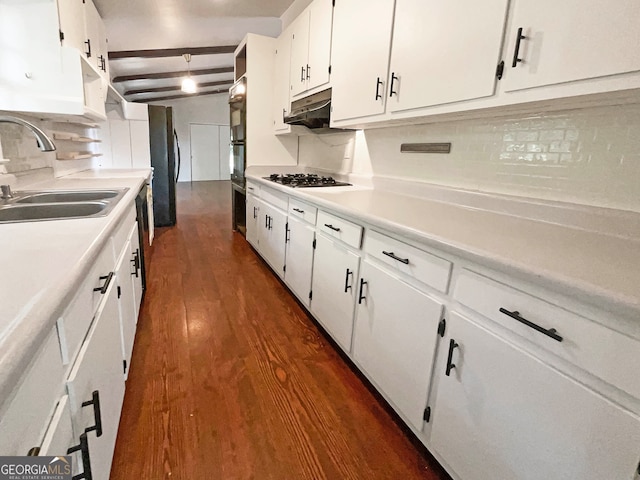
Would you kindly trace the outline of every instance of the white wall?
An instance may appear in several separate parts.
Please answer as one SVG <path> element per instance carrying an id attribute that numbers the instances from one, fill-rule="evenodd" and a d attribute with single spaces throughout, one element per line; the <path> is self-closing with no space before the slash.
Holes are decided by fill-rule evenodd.
<path id="1" fill-rule="evenodd" d="M 367 130 L 354 135 L 355 145 L 344 142 L 342 147 L 328 147 L 329 139 L 320 137 L 300 137 L 300 165 L 330 170 L 432 183 L 486 192 L 492 192 L 640 211 L 640 105 L 623 106 L 590 108 L 521 117 L 493 118 Z M 400 153 L 400 144 L 408 142 L 452 142 L 451 154 L 418 154 Z"/>
<path id="2" fill-rule="evenodd" d="M 221 93 L 221 94 L 197 96 L 168 101 L 152 102 L 156 104 L 173 107 L 174 128 L 175 128 L 178 136 L 182 161 L 180 170 L 179 181 L 191 181 L 190 148 L 190 132 L 189 123 L 224 125 L 229 125 L 229 116 L 228 93 Z"/>

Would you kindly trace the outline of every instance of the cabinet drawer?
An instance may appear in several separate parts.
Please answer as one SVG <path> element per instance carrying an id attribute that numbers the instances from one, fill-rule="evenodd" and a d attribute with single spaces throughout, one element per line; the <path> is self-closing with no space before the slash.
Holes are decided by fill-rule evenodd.
<path id="1" fill-rule="evenodd" d="M 89 328 L 103 296 L 102 292 L 94 289 L 102 288 L 114 267 L 112 246 L 107 245 L 98 256 L 91 270 L 79 288 L 75 298 L 67 308 L 58 322 L 58 332 L 62 347 L 64 364 L 72 363 Z"/>
<path id="2" fill-rule="evenodd" d="M 463 270 L 457 280 L 453 297 L 463 304 L 541 347 L 566 360 L 637 398 L 640 398 L 640 377 L 637 373 L 637 367 L 640 363 L 640 342 L 627 336 L 552 304 L 468 270 Z M 508 312 L 550 332 L 546 334 L 510 316 Z M 548 335 L 557 335 L 556 340 Z"/>
<path id="3" fill-rule="evenodd" d="M 16 386 L 17 392 L 9 404 L 1 407 L 0 414 L 0 456 L 26 455 L 31 448 L 40 446 L 54 409 L 62 392 L 64 375 L 59 346 L 56 334 L 53 330 L 47 338 L 42 348 L 38 353 L 35 360 L 24 376 L 21 382 Z"/>
<path id="4" fill-rule="evenodd" d="M 292 198 L 289 198 L 289 208 L 288 212 L 290 216 L 300 219 L 315 226 L 317 213 L 317 208 L 308 204 Z"/>
<path id="5" fill-rule="evenodd" d="M 288 208 L 288 197 L 284 194 L 271 189 L 265 188 L 261 188 L 260 193 L 260 198 L 266 202 L 283 211 L 286 212 Z"/>
<path id="6" fill-rule="evenodd" d="M 246 190 L 247 194 L 249 194 L 253 195 L 257 197 L 260 197 L 260 186 L 257 184 L 247 180 L 246 185 Z"/>
<path id="7" fill-rule="evenodd" d="M 335 238 L 355 248 L 360 248 L 362 236 L 363 227 L 323 211 L 318 211 L 317 218 L 317 223 L 318 229 L 331 237 Z"/>
<path id="8" fill-rule="evenodd" d="M 364 248 L 365 252 L 388 265 L 393 267 L 402 273 L 443 293 L 447 293 L 452 266 L 451 262 L 374 231 L 367 231 Z"/>
<path id="9" fill-rule="evenodd" d="M 112 237 L 113 253 L 114 262 L 120 257 L 128 239 L 132 226 L 136 221 L 136 214 L 135 207 L 131 206 L 125 216 L 117 227 Z"/>

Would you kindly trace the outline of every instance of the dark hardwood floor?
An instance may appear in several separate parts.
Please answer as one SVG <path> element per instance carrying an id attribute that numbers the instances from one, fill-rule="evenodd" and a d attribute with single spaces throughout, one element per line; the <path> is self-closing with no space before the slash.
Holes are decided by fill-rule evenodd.
<path id="1" fill-rule="evenodd" d="M 429 455 L 396 422 L 395 418 L 351 368 L 241 235 L 230 231 L 230 182 L 202 182 L 178 185 L 178 226 L 157 230 L 155 242 L 147 257 L 149 262 L 146 298 L 141 311 L 111 476 L 112 480 L 203 479 L 403 479 L 441 480 L 449 478 Z"/>

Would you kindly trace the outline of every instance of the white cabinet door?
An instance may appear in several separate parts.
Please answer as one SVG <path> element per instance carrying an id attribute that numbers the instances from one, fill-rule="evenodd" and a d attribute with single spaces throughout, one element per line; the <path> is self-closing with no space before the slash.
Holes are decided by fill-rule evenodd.
<path id="1" fill-rule="evenodd" d="M 442 304 L 391 275 L 368 261 L 364 261 L 360 276 L 365 283 L 362 294 L 364 298 L 357 304 L 353 344 L 353 354 L 356 361 L 401 414 L 418 430 L 422 429 L 424 411 L 427 401 L 438 336 L 437 332 L 443 309 Z"/>
<path id="2" fill-rule="evenodd" d="M 443 371 L 448 356 L 454 366 L 447 377 L 442 370 L 432 411 L 431 445 L 460 478 L 467 480 L 506 479 L 531 480 L 548 479 L 597 480 L 610 479 L 631 480 L 635 478 L 640 458 L 640 419 L 492 333 L 459 315 L 453 313 L 448 320 L 446 340 L 447 348 L 441 349 Z"/>
<path id="3" fill-rule="evenodd" d="M 284 123 L 283 117 L 290 112 L 290 92 L 291 60 L 292 30 L 290 26 L 279 36 L 276 42 L 276 48 L 274 56 L 274 103 L 273 101 L 274 131 L 280 133 L 285 133 L 291 130 L 290 126 Z"/>
<path id="4" fill-rule="evenodd" d="M 307 78 L 308 80 L 306 88 L 309 90 L 328 83 L 330 78 L 329 69 L 331 58 L 331 45 L 333 6 L 333 0 L 314 0 L 310 7 L 309 40 L 307 70 Z"/>
<path id="5" fill-rule="evenodd" d="M 496 68 L 499 62 L 508 0 L 489 0 L 482 2 L 467 0 L 452 2 L 441 0 L 397 0 L 396 5 L 389 79 L 390 85 L 387 111 L 393 112 L 489 96 L 494 94 L 496 79 Z"/>
<path id="6" fill-rule="evenodd" d="M 134 317 L 137 325 L 141 304 L 143 291 L 142 280 L 142 258 L 139 234 L 138 229 L 138 223 L 136 222 L 133 226 L 129 236 L 129 245 L 130 249 L 129 254 L 129 271 L 132 281 L 133 297 L 135 312 Z"/>
<path id="7" fill-rule="evenodd" d="M 60 30 L 63 36 L 62 45 L 74 48 L 81 52 L 85 52 L 85 42 L 87 39 L 85 27 L 84 16 L 85 3 L 81 0 L 57 0 Z"/>
<path id="8" fill-rule="evenodd" d="M 101 419 L 102 432 L 99 437 L 96 430 L 91 430 L 87 433 L 88 437 L 93 478 L 97 480 L 107 480 L 109 476 L 124 394 L 124 384 L 122 360 L 121 337 L 119 323 L 118 301 L 116 293 L 115 282 L 111 281 L 101 305 L 68 379 L 67 386 L 70 401 L 75 437 L 77 438 L 87 429 L 96 426 L 96 419 Z M 96 405 L 94 392 L 98 392 L 99 402 L 99 416 Z"/>
<path id="9" fill-rule="evenodd" d="M 259 239 L 258 237 L 259 250 L 263 257 L 280 277 L 283 278 L 284 274 L 285 254 L 286 216 L 283 212 L 264 202 L 260 201 L 259 230 Z"/>
<path id="10" fill-rule="evenodd" d="M 311 311 L 327 331 L 346 352 L 350 352 L 353 327 L 354 308 L 359 286 L 357 282 L 360 257 L 344 247 L 339 243 L 331 240 L 322 234 L 318 234 L 316 238 L 316 246 L 312 284 Z"/>
<path id="11" fill-rule="evenodd" d="M 311 290 L 311 281 L 313 261 L 313 242 L 315 235 L 315 231 L 314 227 L 289 216 L 287 226 L 287 237 L 285 281 L 290 288 L 296 293 L 302 303 L 308 307 L 310 302 L 309 297 L 309 293 Z"/>
<path id="12" fill-rule="evenodd" d="M 131 263 L 131 246 L 128 241 L 116 266 L 116 283 L 119 311 L 121 337 L 122 357 L 125 362 L 126 368 L 123 368 L 125 379 L 128 373 L 136 330 L 136 309 L 134 293 L 133 277 L 131 273 L 134 267 Z"/>
<path id="13" fill-rule="evenodd" d="M 506 91 L 511 91 L 636 71 L 640 71 L 640 3 L 635 0 L 620 0 L 612 3 L 595 0 L 569 0 L 560 2 L 525 0 L 516 0 L 512 5 L 512 18 L 510 31 L 507 38 L 508 46 L 505 60 L 506 66 L 504 82 Z M 512 67 L 519 28 L 525 38 L 520 40 L 517 57 L 522 60 Z"/>
<path id="14" fill-rule="evenodd" d="M 394 5 L 394 0 L 352 0 L 337 2 L 334 10 L 331 60 L 332 108 L 331 119 L 335 121 L 384 113 L 386 101 L 388 95 L 387 84 L 388 63 L 391 45 L 391 39 Z M 376 12 L 363 21 L 363 12 Z"/>
<path id="15" fill-rule="evenodd" d="M 256 197 L 250 194 L 246 195 L 246 239 L 254 248 L 258 249 L 258 235 L 260 211 L 260 204 Z"/>
<path id="16" fill-rule="evenodd" d="M 291 25 L 292 39 L 291 46 L 290 82 L 291 96 L 295 96 L 307 90 L 307 74 L 309 34 L 310 11 L 308 7 Z"/>
<path id="17" fill-rule="evenodd" d="M 98 71 L 102 73 L 100 56 L 102 55 L 101 48 L 102 44 L 100 36 L 100 24 L 102 21 L 98 12 L 92 0 L 85 0 L 85 22 L 87 41 L 88 42 L 85 46 L 85 55 L 91 65 Z"/>

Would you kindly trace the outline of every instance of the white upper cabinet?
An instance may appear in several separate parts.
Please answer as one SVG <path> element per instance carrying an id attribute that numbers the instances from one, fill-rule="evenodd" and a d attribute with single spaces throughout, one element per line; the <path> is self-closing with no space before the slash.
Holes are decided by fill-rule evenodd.
<path id="1" fill-rule="evenodd" d="M 332 28 L 333 6 L 332 0 L 315 0 L 310 7 L 309 36 L 308 61 L 306 76 L 308 80 L 307 89 L 310 90 L 328 83 L 330 78 L 329 68 L 331 64 L 331 40 Z"/>
<path id="2" fill-rule="evenodd" d="M 334 11 L 331 61 L 332 73 L 332 120 L 339 120 L 362 117 L 384 113 L 386 103 L 388 60 L 390 52 L 393 17 L 394 0 L 352 0 L 337 2 Z M 368 10 L 377 13 L 368 17 L 366 21 L 362 21 L 362 14 Z"/>
<path id="3" fill-rule="evenodd" d="M 389 97 L 387 110 L 394 112 L 489 96 L 494 95 L 496 80 L 495 70 L 499 62 L 508 0 L 489 0 L 481 2 L 470 0 L 462 0 L 455 2 L 440 0 L 396 0 L 393 39 L 387 93 Z"/>
<path id="4" fill-rule="evenodd" d="M 107 77 L 108 50 L 105 26 L 94 4 L 91 0 L 86 0 L 85 7 L 85 20 L 87 41 L 85 53 L 89 62 L 102 76 Z"/>
<path id="5" fill-rule="evenodd" d="M 57 0 L 58 8 L 59 22 L 61 37 L 61 41 L 63 46 L 74 48 L 84 53 L 87 47 L 86 41 L 87 41 L 85 22 L 85 3 L 81 0 Z"/>
<path id="6" fill-rule="evenodd" d="M 619 0 L 614 3 L 591 0 L 569 0 L 560 2 L 523 0 L 513 2 L 511 27 L 507 39 L 508 43 L 505 78 L 505 91 L 512 91 L 618 74 L 640 70 L 640 3 L 635 0 Z M 518 41 L 518 31 L 523 37 Z"/>
<path id="7" fill-rule="evenodd" d="M 333 9 L 332 0 L 316 0 L 291 24 L 291 52 L 290 75 L 291 96 L 295 97 L 307 91 L 328 83 L 331 52 L 331 36 Z"/>
<path id="8" fill-rule="evenodd" d="M 274 63 L 275 67 L 274 76 L 274 102 L 273 100 L 274 129 L 275 133 L 289 133 L 291 129 L 290 125 L 283 123 L 284 115 L 290 113 L 290 87 L 289 82 L 290 78 L 291 62 L 292 27 L 288 27 L 280 36 L 276 42 L 276 48 L 274 54 Z"/>

